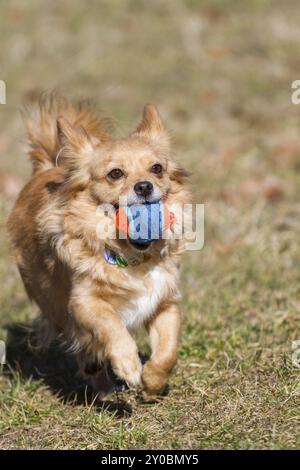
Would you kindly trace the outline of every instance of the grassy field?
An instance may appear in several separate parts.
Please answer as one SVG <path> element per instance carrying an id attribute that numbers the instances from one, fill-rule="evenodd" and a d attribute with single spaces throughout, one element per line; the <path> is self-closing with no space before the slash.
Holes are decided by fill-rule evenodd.
<path id="1" fill-rule="evenodd" d="M 178 365 L 171 381 L 169 394 L 161 403 L 145 405 L 131 391 L 113 397 L 101 406 L 94 406 L 84 385 L 76 375 L 72 361 L 55 348 L 46 354 L 36 354 L 29 348 L 30 330 L 38 311 L 27 299 L 10 252 L 3 223 L 0 237 L 0 338 L 7 341 L 9 363 L 0 376 L 0 448 L 93 449 L 199 449 L 296 448 L 300 446 L 300 371 L 291 363 L 292 341 L 300 339 L 300 236 L 300 107 L 291 104 L 291 82 L 300 78 L 300 10 L 298 1 L 180 0 L 141 0 L 30 2 L 0 0 L 0 78 L 7 83 L 7 105 L 0 105 L 0 209 L 3 222 L 20 187 L 29 175 L 31 168 L 23 152 L 25 137 L 19 112 L 22 103 L 33 103 L 41 90 L 58 88 L 72 96 L 91 96 L 103 111 L 115 118 L 116 135 L 123 135 L 136 125 L 144 102 L 157 104 L 173 136 L 175 156 L 190 170 L 195 201 L 205 203 L 205 245 L 201 251 L 187 254 L 184 259 L 182 274 L 184 325 Z"/>

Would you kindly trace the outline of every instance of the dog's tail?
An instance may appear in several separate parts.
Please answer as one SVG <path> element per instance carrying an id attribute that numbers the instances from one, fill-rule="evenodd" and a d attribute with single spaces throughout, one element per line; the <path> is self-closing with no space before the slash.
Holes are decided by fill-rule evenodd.
<path id="1" fill-rule="evenodd" d="M 27 130 L 29 147 L 27 152 L 33 164 L 33 173 L 40 171 L 44 171 L 59 165 L 59 154 L 61 147 L 60 137 L 57 124 L 57 119 L 62 116 L 69 121 L 69 123 L 75 127 L 82 128 L 88 135 L 96 137 L 101 141 L 110 140 L 108 129 L 111 123 L 106 119 L 100 119 L 97 115 L 94 106 L 87 100 L 83 100 L 76 102 L 71 102 L 57 94 L 56 92 L 41 95 L 37 112 L 33 112 L 27 109 L 24 109 L 23 115 Z"/>

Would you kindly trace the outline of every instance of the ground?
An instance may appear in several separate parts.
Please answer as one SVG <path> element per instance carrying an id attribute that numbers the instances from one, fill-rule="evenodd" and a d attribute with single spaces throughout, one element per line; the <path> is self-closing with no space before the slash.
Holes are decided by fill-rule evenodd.
<path id="1" fill-rule="evenodd" d="M 300 108 L 291 102 L 291 82 L 300 78 L 299 41 L 300 10 L 297 0 L 278 1 L 256 0 L 249 2 L 234 0 L 139 1 L 135 0 L 51 2 L 13 0 L 1 3 L 0 56 L 0 78 L 7 84 L 7 105 L 0 105 L 0 201 L 1 212 L 0 267 L 0 339 L 7 341 L 9 363 L 0 376 L 0 447 L 6 449 L 20 448 L 71 449 L 204 449 L 299 448 L 300 371 L 292 362 L 292 342 L 299 339 L 300 277 L 299 217 L 300 163 Z M 18 190 L 30 173 L 30 166 L 24 154 L 25 135 L 19 111 L 23 103 L 34 103 L 40 91 L 59 88 L 70 96 L 91 96 L 102 111 L 114 117 L 117 136 L 135 128 L 144 102 L 156 102 L 172 135 L 175 155 L 191 172 L 191 181 L 195 202 L 205 203 L 205 244 L 201 251 L 186 254 L 183 261 L 182 280 L 184 323 L 178 365 L 171 379 L 169 394 L 159 403 L 146 405 L 132 392 L 121 393 L 100 406 L 94 406 L 73 368 L 72 360 L 55 349 L 46 354 L 36 354 L 29 348 L 30 328 L 38 311 L 27 299 L 9 248 L 4 222 Z"/>

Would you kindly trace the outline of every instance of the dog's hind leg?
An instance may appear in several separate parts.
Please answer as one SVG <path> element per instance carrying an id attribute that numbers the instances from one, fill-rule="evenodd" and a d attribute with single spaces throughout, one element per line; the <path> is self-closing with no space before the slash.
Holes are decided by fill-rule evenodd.
<path id="1" fill-rule="evenodd" d="M 100 364 L 95 360 L 90 360 L 81 353 L 77 354 L 77 360 L 80 370 L 81 374 L 87 381 L 91 386 L 95 395 L 97 395 L 99 399 L 103 399 L 106 396 L 114 392 L 119 392 L 123 391 L 128 388 L 125 382 L 118 378 L 114 373 L 109 363 L 105 362 Z"/>

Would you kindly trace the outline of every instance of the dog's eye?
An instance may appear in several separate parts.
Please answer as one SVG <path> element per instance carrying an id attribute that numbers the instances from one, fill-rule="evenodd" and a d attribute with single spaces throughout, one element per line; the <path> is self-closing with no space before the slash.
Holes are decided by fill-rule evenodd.
<path id="1" fill-rule="evenodd" d="M 162 165 L 158 163 L 157 163 L 153 165 L 152 166 L 150 169 L 151 172 L 155 174 L 161 174 L 163 169 L 162 170 Z"/>
<path id="2" fill-rule="evenodd" d="M 122 170 L 118 168 L 116 168 L 112 170 L 108 173 L 108 177 L 115 180 L 116 179 L 117 179 L 121 178 L 124 174 Z"/>

